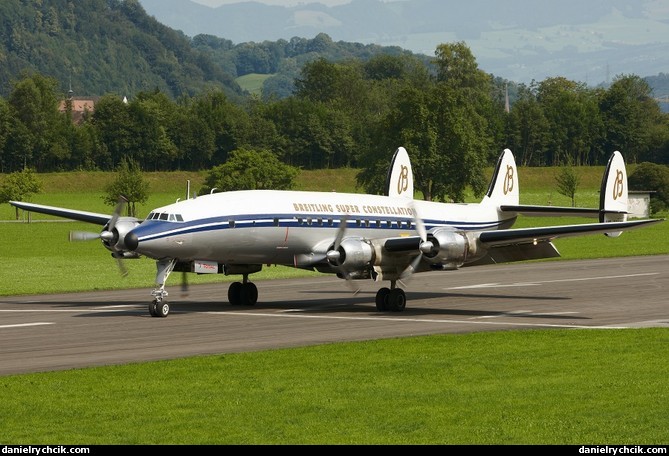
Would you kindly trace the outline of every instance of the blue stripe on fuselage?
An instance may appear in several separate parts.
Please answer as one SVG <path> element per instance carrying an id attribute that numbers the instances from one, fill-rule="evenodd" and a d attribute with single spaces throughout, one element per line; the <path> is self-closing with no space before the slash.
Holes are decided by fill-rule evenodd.
<path id="1" fill-rule="evenodd" d="M 342 217 L 336 218 L 330 214 L 323 216 L 312 213 L 300 215 L 292 214 L 260 214 L 240 216 L 222 216 L 181 222 L 154 220 L 145 220 L 137 227 L 132 230 L 137 236 L 140 242 L 176 235 L 228 229 L 274 227 L 327 228 L 338 228 Z M 358 216 L 347 219 L 347 229 L 389 230 L 415 230 L 412 217 L 384 217 Z M 423 220 L 426 230 L 439 227 L 449 227 L 466 231 L 474 230 L 497 229 L 506 221 L 474 222 L 431 220 Z M 407 227 L 406 222 L 412 222 L 412 227 Z M 391 226 L 387 225 L 388 221 L 393 222 Z M 402 222 L 402 227 L 398 226 L 398 222 Z M 381 222 L 377 227 L 377 221 Z M 274 222 L 278 219 L 279 223 Z"/>

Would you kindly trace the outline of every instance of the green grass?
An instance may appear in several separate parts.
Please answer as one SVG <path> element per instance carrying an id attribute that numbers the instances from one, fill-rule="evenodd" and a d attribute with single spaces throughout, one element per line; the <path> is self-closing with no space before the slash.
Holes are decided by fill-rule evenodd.
<path id="1" fill-rule="evenodd" d="M 669 390 L 665 387 L 669 371 L 669 330 L 656 328 L 632 330 L 578 330 L 516 331 L 434 336 L 324 345 L 306 348 L 197 357 L 186 359 L 4 377 L 0 378 L 3 405 L 0 410 L 3 443 L 24 444 L 607 444 L 666 444 L 669 439 Z"/>
<path id="2" fill-rule="evenodd" d="M 252 94 L 261 95 L 263 86 L 265 80 L 274 75 L 272 74 L 258 74 L 252 73 L 236 78 L 236 82 L 239 84 L 242 89 L 247 91 Z"/>

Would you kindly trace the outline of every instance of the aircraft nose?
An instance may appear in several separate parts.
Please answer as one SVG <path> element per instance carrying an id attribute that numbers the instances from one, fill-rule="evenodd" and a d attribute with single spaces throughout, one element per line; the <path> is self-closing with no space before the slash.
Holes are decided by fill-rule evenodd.
<path id="1" fill-rule="evenodd" d="M 125 237 L 124 239 L 124 243 L 127 248 L 132 251 L 136 250 L 138 246 L 138 239 L 137 235 L 133 232 L 129 232 Z"/>

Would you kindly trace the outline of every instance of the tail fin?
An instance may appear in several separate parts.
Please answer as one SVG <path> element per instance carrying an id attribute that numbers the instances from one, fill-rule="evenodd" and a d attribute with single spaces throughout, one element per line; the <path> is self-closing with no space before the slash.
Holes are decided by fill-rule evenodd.
<path id="1" fill-rule="evenodd" d="M 388 171 L 386 182 L 386 195 L 393 197 L 402 197 L 412 199 L 414 198 L 414 190 L 412 169 L 408 153 L 404 147 L 399 147 L 395 152 Z"/>
<path id="2" fill-rule="evenodd" d="M 625 163 L 621 153 L 619 151 L 615 151 L 610 158 L 602 180 L 600 192 L 600 211 L 599 218 L 600 222 L 619 222 L 627 220 L 628 210 L 628 187 Z M 619 236 L 621 232 L 604 233 L 608 236 L 613 237 Z"/>
<path id="3" fill-rule="evenodd" d="M 509 205 L 519 205 L 519 186 L 517 169 L 514 157 L 512 153 L 509 149 L 504 149 L 499 158 L 487 192 L 483 199 L 482 204 L 491 204 L 496 206 Z"/>

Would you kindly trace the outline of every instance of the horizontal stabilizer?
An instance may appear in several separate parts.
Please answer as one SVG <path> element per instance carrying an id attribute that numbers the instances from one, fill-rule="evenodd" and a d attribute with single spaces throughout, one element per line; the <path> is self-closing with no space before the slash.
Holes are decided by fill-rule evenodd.
<path id="1" fill-rule="evenodd" d="M 532 216 L 547 216 L 551 217 L 562 216 L 574 216 L 598 218 L 600 217 L 600 210 L 596 208 L 565 207 L 555 206 L 523 205 L 500 205 L 500 211 L 505 212 L 513 212 L 521 215 Z"/>

